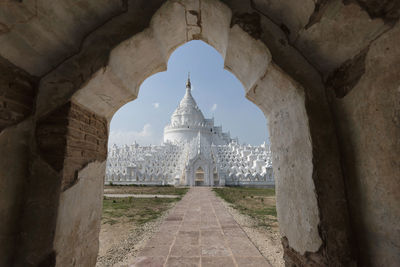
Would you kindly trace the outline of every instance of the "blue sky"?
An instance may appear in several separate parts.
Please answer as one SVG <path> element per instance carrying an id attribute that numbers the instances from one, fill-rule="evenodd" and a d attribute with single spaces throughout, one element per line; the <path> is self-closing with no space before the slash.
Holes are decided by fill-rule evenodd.
<path id="1" fill-rule="evenodd" d="M 206 118 L 214 117 L 216 125 L 222 125 L 224 131 L 230 131 L 232 137 L 239 137 L 239 142 L 255 145 L 259 145 L 268 140 L 267 121 L 260 109 L 244 97 L 244 87 L 235 76 L 223 68 L 223 60 L 220 54 L 212 47 L 201 41 L 191 41 L 175 50 L 169 59 L 167 71 L 158 73 L 145 80 L 141 86 L 138 98 L 120 108 L 115 114 L 111 122 L 109 146 L 114 143 L 121 144 L 131 144 L 135 139 L 140 145 L 157 144 L 162 143 L 163 129 L 169 122 L 171 116 L 185 92 L 185 86 L 188 72 L 190 72 L 192 87 L 192 94 Z"/>

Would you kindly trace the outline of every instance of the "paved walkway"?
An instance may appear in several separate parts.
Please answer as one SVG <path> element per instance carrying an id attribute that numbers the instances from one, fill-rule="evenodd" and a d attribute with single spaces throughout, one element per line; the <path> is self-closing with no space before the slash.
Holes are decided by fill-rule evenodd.
<path id="1" fill-rule="evenodd" d="M 174 208 L 162 224 L 159 230 L 146 245 L 146 246 L 139 254 L 133 266 L 177 266 L 181 267 L 186 266 L 223 266 L 227 267 L 234 266 L 253 266 L 258 267 L 270 265 L 251 242 L 243 231 L 225 208 L 218 197 L 208 187 L 193 187 Z"/>
<path id="2" fill-rule="evenodd" d="M 113 198 L 125 198 L 129 197 L 138 198 L 178 198 L 181 196 L 177 195 L 168 195 L 150 194 L 105 194 L 102 196 Z"/>

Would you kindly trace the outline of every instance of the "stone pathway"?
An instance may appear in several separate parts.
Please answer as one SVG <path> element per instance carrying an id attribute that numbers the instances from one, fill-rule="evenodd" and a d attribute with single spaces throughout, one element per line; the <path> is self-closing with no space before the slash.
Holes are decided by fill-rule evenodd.
<path id="1" fill-rule="evenodd" d="M 104 194 L 103 196 L 111 198 L 125 198 L 129 197 L 138 198 L 178 198 L 181 196 L 177 195 L 168 195 L 150 194 Z"/>
<path id="2" fill-rule="evenodd" d="M 135 261 L 131 266 L 177 266 L 181 267 L 186 266 L 252 266 L 256 267 L 267 266 L 271 266 L 252 243 L 223 205 L 220 199 L 208 187 L 193 187 L 173 209 L 163 223 L 158 231 L 146 245 L 146 246 L 138 255 Z"/>

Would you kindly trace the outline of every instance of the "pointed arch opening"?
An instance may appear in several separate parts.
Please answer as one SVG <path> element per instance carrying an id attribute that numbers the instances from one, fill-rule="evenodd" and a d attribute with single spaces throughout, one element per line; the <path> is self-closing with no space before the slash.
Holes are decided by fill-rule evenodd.
<path id="1" fill-rule="evenodd" d="M 86 116 L 91 116 L 102 128 L 93 136 L 103 135 L 90 146 L 79 161 L 69 155 L 61 163 L 44 158 L 52 164 L 56 164 L 62 175 L 62 189 L 59 193 L 59 203 L 56 208 L 55 229 L 51 244 L 56 252 L 57 262 L 68 266 L 72 255 L 77 264 L 95 262 L 96 255 L 103 182 L 105 170 L 105 154 L 107 131 L 113 114 L 124 104 L 138 97 L 140 84 L 151 75 L 166 69 L 168 58 L 175 49 L 186 42 L 196 39 L 202 40 L 215 48 L 224 57 L 224 67 L 235 75 L 241 82 L 245 91 L 245 96 L 258 106 L 269 120 L 269 127 L 273 157 L 272 163 L 276 180 L 278 217 L 281 234 L 288 246 L 301 256 L 306 253 L 318 253 L 323 243 L 320 233 L 320 212 L 315 183 L 316 171 L 314 153 L 317 142 L 311 134 L 303 87 L 292 79 L 274 63 L 268 49 L 263 42 L 252 37 L 237 24 L 231 26 L 232 11 L 220 1 L 197 1 L 167 1 L 154 15 L 148 28 L 123 42 L 112 50 L 107 65 L 97 71 L 77 89 L 58 82 L 69 70 L 76 67 L 64 64 L 41 79 L 36 105 L 36 117 L 38 121 L 37 134 L 38 143 L 42 146 L 41 138 L 45 138 L 46 123 L 58 115 L 69 121 L 77 120 L 85 127 L 91 120 L 85 120 Z M 81 222 L 80 233 L 74 227 L 76 222 Z M 86 203 L 75 210 L 75 203 Z M 89 248 L 83 254 L 81 248 Z M 73 141 L 67 140 L 66 147 Z M 75 114 L 84 114 L 81 118 Z M 88 195 L 88 188 L 92 189 Z M 69 248 L 75 248 L 72 252 Z"/>

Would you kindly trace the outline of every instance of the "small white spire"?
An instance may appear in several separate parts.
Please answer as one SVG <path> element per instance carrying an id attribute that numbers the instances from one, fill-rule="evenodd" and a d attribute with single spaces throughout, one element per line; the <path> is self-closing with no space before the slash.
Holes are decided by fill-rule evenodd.
<path id="1" fill-rule="evenodd" d="M 190 74 L 190 72 L 188 72 L 188 77 L 187 81 L 186 86 L 187 89 L 191 89 Z"/>

